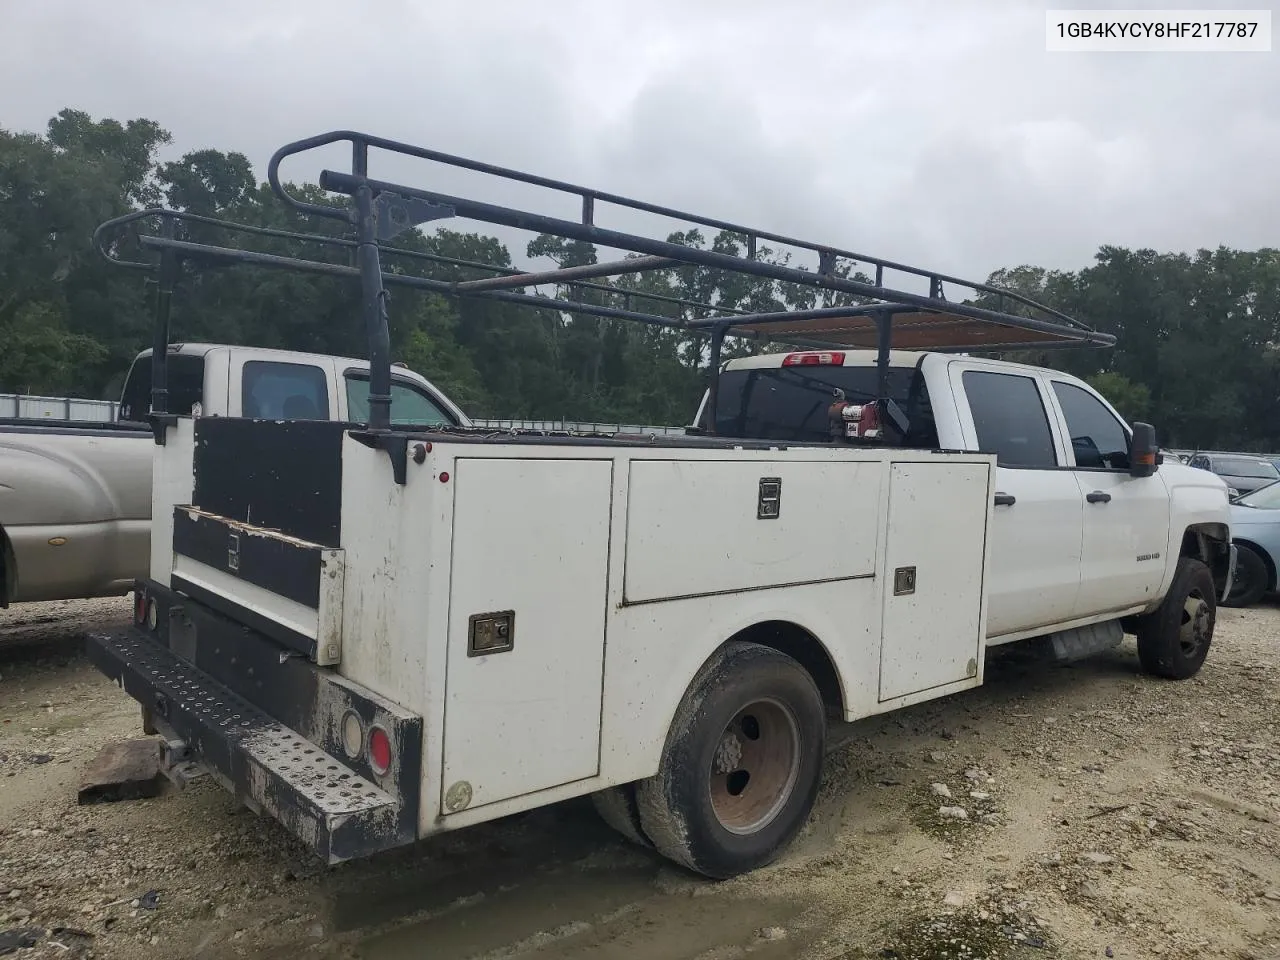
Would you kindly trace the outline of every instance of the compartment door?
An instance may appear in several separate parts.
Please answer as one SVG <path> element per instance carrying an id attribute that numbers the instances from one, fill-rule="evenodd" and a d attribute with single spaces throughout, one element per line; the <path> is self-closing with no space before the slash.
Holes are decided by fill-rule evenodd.
<path id="1" fill-rule="evenodd" d="M 979 682 L 982 652 L 983 563 L 989 506 L 989 467 L 982 463 L 946 463 L 902 462 L 891 466 L 886 566 L 883 589 L 883 620 L 879 699 L 883 701 L 966 681 Z"/>
<path id="2" fill-rule="evenodd" d="M 458 458 L 451 483 L 455 483 L 441 810 L 448 814 L 594 776 L 598 772 L 613 465 L 611 460 L 575 460 Z"/>

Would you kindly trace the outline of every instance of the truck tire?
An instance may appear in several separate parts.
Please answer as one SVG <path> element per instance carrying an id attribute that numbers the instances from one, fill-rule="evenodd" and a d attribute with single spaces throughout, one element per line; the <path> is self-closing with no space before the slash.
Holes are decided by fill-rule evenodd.
<path id="1" fill-rule="evenodd" d="M 1223 602 L 1223 606 L 1236 607 L 1249 607 L 1259 602 L 1267 591 L 1270 583 L 1270 573 L 1266 563 L 1256 551 L 1243 544 L 1237 544 L 1237 558 L 1234 578 L 1231 591 Z"/>
<path id="2" fill-rule="evenodd" d="M 652 845 L 644 833 L 641 825 L 633 783 L 608 788 L 592 794 L 592 801 L 598 814 L 605 823 L 633 843 L 650 849 Z"/>
<path id="3" fill-rule="evenodd" d="M 661 854 L 699 874 L 724 880 L 772 862 L 804 827 L 819 788 L 827 725 L 822 697 L 810 675 L 793 658 L 758 644 L 736 642 L 727 645 L 699 672 L 675 715 L 657 775 L 636 783 L 636 798 L 642 830 Z"/>
<path id="4" fill-rule="evenodd" d="M 1209 651 L 1216 618 L 1216 598 L 1214 581 L 1209 568 L 1199 560 L 1182 556 L 1178 563 L 1172 583 L 1162 603 L 1155 611 L 1139 618 L 1136 629 L 1138 653 L 1143 669 L 1150 674 L 1170 679 L 1186 679 L 1198 673 Z"/>

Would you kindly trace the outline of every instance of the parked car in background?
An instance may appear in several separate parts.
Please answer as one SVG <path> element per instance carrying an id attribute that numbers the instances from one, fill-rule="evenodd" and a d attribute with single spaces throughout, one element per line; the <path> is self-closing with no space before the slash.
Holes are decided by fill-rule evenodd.
<path id="1" fill-rule="evenodd" d="M 1238 454 L 1220 454 L 1196 453 L 1189 461 L 1189 466 L 1210 471 L 1221 477 L 1235 492 L 1232 496 L 1247 494 L 1280 479 L 1280 470 L 1272 460 L 1263 457 Z"/>
<path id="2" fill-rule="evenodd" d="M 1257 603 L 1267 594 L 1277 589 L 1277 561 L 1280 557 L 1280 481 L 1260 488 L 1237 499 L 1231 506 L 1231 530 L 1237 550 L 1237 563 L 1232 587 L 1224 604 L 1235 607 L 1246 607 Z"/>
<path id="3" fill-rule="evenodd" d="M 123 595 L 148 571 L 151 557 L 153 439 L 150 424 L 151 350 L 138 353 L 123 386 L 117 422 L 60 421 L 38 418 L 0 419 L 0 609 L 12 603 Z M 171 343 L 167 354 L 169 410 L 184 416 L 309 419 L 362 422 L 368 417 L 368 360 L 221 344 Z M 392 369 L 392 420 L 457 426 L 471 423 L 462 411 L 429 381 L 401 364 Z M 168 511 L 156 520 L 164 529 L 161 545 L 168 545 Z"/>

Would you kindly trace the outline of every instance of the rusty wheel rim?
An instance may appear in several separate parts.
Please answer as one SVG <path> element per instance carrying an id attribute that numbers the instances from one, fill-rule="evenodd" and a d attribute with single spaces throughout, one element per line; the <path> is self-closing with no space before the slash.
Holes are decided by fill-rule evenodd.
<path id="1" fill-rule="evenodd" d="M 1183 656 L 1194 657 L 1207 642 L 1210 636 L 1210 609 L 1208 603 L 1194 592 L 1184 602 L 1179 629 L 1179 642 Z"/>
<path id="2" fill-rule="evenodd" d="M 801 744 L 799 725 L 793 712 L 781 702 L 768 698 L 754 701 L 741 708 L 722 733 L 711 762 L 709 785 L 712 809 L 720 825 L 731 834 L 744 835 L 758 832 L 776 817 L 790 798 L 799 775 Z"/>

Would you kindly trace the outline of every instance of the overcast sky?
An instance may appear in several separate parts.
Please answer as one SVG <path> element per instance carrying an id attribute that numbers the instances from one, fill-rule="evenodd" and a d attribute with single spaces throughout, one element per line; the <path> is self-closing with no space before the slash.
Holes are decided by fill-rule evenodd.
<path id="1" fill-rule="evenodd" d="M 996 267 L 1026 263 L 1069 269 L 1085 266 L 1102 243 L 1180 251 L 1223 244 L 1246 249 L 1280 244 L 1280 54 L 1050 54 L 1045 51 L 1045 8 L 1109 5 L 1011 0 L 814 0 L 581 0 L 152 0 L 7 2 L 0 72 L 0 127 L 38 131 L 64 105 L 119 119 L 150 117 L 174 134 L 173 154 L 204 147 L 244 151 L 265 177 L 266 159 L 286 140 L 337 128 L 354 128 L 720 218 L 980 279 Z M 372 172 L 560 215 L 572 213 L 565 205 L 443 173 L 435 166 L 376 165 Z M 313 176 L 317 167 L 298 164 L 285 170 L 293 180 Z M 668 225 L 624 222 L 663 234 Z M 602 209 L 602 225 L 625 225 Z"/>

